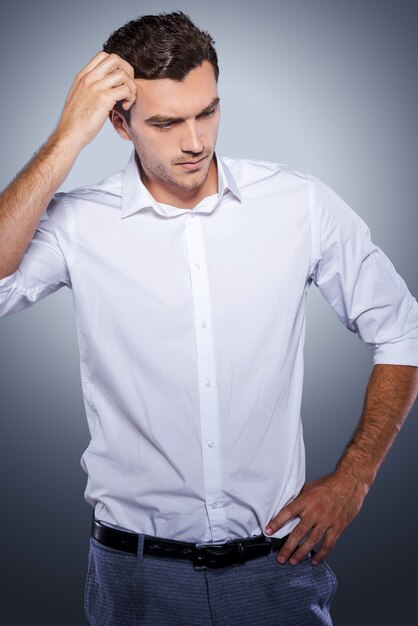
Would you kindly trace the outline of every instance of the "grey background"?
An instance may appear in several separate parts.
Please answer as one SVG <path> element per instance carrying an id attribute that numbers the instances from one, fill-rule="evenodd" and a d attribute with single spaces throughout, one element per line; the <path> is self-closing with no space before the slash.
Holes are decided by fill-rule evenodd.
<path id="1" fill-rule="evenodd" d="M 222 99 L 222 118 L 218 148 L 223 155 L 273 160 L 319 177 L 332 187 L 369 223 L 374 241 L 386 252 L 414 295 L 418 295 L 416 239 L 417 220 L 415 187 L 418 149 L 416 64 L 418 41 L 415 2 L 310 0 L 241 2 L 138 2 L 120 0 L 117 5 L 99 1 L 62 3 L 40 0 L 35 3 L 17 1 L 3 9 L 0 25 L 1 127 L 0 186 L 4 187 L 46 139 L 54 127 L 75 74 L 88 63 L 114 28 L 142 14 L 181 9 L 215 38 L 221 68 L 219 88 Z M 0 320 L 0 446 L 2 571 L 0 619 L 9 626 L 33 623 L 64 626 L 85 624 L 82 603 L 91 511 L 82 498 L 86 479 L 78 461 L 89 440 L 80 388 L 78 357 L 70 291 L 62 290 L 29 309 Z M 415 407 L 386 460 L 362 510 L 328 558 L 340 581 L 333 612 L 335 625 L 408 624 L 415 611 L 416 577 L 417 459 L 415 442 L 418 430 Z M 343 327 L 313 285 L 309 294 L 303 410 L 309 479 L 331 471 L 360 414 L 372 360 L 370 349 Z M 107 122 L 99 136 L 83 151 L 61 190 L 96 182 L 126 165 L 132 145 L 122 141 Z"/>

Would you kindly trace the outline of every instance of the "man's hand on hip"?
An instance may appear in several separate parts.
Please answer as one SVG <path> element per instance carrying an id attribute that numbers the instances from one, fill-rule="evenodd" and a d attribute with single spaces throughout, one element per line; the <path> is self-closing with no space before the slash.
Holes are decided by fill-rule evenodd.
<path id="1" fill-rule="evenodd" d="M 81 148 L 91 142 L 102 127 L 109 113 L 118 101 L 122 101 L 121 105 L 124 110 L 128 110 L 136 100 L 136 85 L 134 79 L 134 69 L 130 64 L 116 54 L 111 54 L 101 51 L 77 74 L 69 92 L 56 131 L 56 135 L 68 137 Z"/>
<path id="2" fill-rule="evenodd" d="M 360 510 L 367 492 L 367 488 L 353 480 L 352 476 L 345 476 L 337 472 L 305 484 L 298 496 L 278 513 L 268 524 L 265 530 L 267 535 L 272 534 L 286 523 L 295 518 L 300 517 L 299 521 L 278 553 L 277 558 L 279 563 L 288 562 L 294 566 L 306 557 L 316 544 L 323 540 L 322 544 L 312 559 L 312 563 L 316 564 L 323 560 L 334 546 L 340 535 Z"/>
<path id="3" fill-rule="evenodd" d="M 313 564 L 319 563 L 331 550 L 343 531 L 358 513 L 373 482 L 380 466 L 415 401 L 418 391 L 418 370 L 417 366 L 387 364 L 375 364 L 368 383 L 362 414 L 352 438 L 339 461 L 334 472 L 325 477 L 306 484 L 296 498 L 286 506 L 270 521 L 265 530 L 266 534 L 272 534 L 289 521 L 299 517 L 299 521 L 278 554 L 277 559 L 281 564 L 288 561 L 294 565 L 307 556 L 314 546 L 323 539 L 321 546 L 312 559 Z"/>

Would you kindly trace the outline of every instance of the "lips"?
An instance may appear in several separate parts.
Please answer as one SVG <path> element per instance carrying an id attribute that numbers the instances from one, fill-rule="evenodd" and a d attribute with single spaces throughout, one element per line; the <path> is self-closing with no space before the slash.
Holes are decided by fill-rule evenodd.
<path id="1" fill-rule="evenodd" d="M 206 155 L 206 156 L 197 161 L 191 162 L 183 162 L 176 164 L 181 166 L 184 170 L 188 171 L 192 171 L 197 170 L 203 166 L 203 162 L 204 162 L 208 155 Z"/>
<path id="2" fill-rule="evenodd" d="M 207 155 L 196 161 L 190 161 L 178 163 L 179 165 L 183 165 L 187 164 L 188 165 L 192 165 L 196 164 L 205 159 Z"/>

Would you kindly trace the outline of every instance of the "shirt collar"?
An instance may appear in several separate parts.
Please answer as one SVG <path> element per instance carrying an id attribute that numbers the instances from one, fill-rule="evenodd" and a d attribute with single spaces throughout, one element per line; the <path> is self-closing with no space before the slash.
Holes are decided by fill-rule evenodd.
<path id="1" fill-rule="evenodd" d="M 121 218 L 127 217 L 143 209 L 150 208 L 163 217 L 170 217 L 185 213 L 185 209 L 174 207 L 160 206 L 150 193 L 143 183 L 140 176 L 140 171 L 136 159 L 136 151 L 134 148 L 125 169 L 122 174 L 122 193 Z M 240 201 L 242 200 L 240 192 L 236 181 L 230 170 L 222 159 L 215 151 L 218 173 L 218 200 L 211 206 L 203 205 L 202 212 L 211 212 L 217 205 L 220 200 L 228 190 Z"/>

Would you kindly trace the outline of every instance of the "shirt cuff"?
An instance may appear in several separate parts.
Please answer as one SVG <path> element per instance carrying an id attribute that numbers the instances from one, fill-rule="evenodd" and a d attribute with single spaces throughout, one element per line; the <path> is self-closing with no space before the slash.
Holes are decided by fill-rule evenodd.
<path id="1" fill-rule="evenodd" d="M 383 364 L 408 365 L 418 367 L 418 337 L 415 330 L 415 336 L 411 337 L 404 336 L 402 339 L 396 342 L 390 342 L 378 345 L 374 350 L 373 364 Z"/>
<path id="2" fill-rule="evenodd" d="M 15 276 L 14 272 L 13 274 L 12 274 L 1 279 L 0 280 L 0 303 L 8 293 L 10 289 L 13 284 Z"/>

